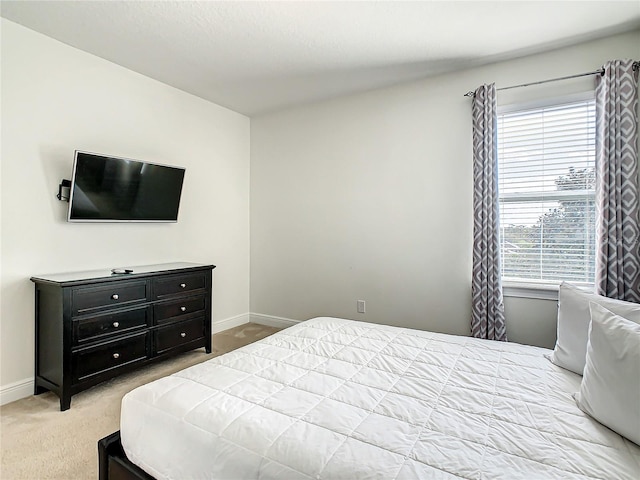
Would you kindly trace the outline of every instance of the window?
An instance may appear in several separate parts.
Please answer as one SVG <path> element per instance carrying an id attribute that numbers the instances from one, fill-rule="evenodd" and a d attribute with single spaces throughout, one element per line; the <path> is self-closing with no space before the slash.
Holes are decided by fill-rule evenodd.
<path id="1" fill-rule="evenodd" d="M 498 158 L 502 269 L 504 281 L 546 284 L 556 284 L 564 280 L 586 285 L 595 283 L 595 101 L 590 98 L 577 101 L 567 101 L 543 107 L 501 110 L 498 119 Z"/>

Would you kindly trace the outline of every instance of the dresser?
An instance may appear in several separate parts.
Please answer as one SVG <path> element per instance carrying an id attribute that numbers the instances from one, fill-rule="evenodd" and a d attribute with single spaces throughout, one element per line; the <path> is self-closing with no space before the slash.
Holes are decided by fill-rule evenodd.
<path id="1" fill-rule="evenodd" d="M 92 386 L 143 365 L 164 359 L 185 351 L 203 347 L 207 353 L 211 353 L 211 327 L 212 271 L 216 266 L 191 263 L 171 263 L 131 267 L 132 273 L 112 274 L 110 269 L 36 276 L 30 278 L 35 284 L 35 395 L 51 390 L 60 397 L 60 410 L 70 409 L 72 396 Z"/>

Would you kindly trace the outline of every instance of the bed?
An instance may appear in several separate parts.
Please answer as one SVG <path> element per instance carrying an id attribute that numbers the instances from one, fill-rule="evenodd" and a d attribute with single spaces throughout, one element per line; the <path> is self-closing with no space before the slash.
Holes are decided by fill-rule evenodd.
<path id="1" fill-rule="evenodd" d="M 593 420 L 578 408 L 572 395 L 580 389 L 581 376 L 554 365 L 545 356 L 550 350 L 517 344 L 491 341 L 325 317 L 305 321 L 255 343 L 140 387 L 125 396 L 122 403 L 121 431 L 101 446 L 101 478 L 210 479 L 553 479 L 638 479 L 640 468 L 640 447 Z"/>

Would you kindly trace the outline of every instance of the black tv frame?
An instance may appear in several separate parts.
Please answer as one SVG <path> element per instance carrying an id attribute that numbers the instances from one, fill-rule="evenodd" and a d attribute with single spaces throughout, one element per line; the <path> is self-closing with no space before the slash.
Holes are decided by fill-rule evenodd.
<path id="1" fill-rule="evenodd" d="M 70 181 L 63 180 L 59 188 L 59 200 L 68 200 L 69 204 L 67 215 L 67 221 L 71 223 L 177 223 L 179 214 L 186 172 L 186 168 L 183 167 L 146 161 L 119 156 L 98 153 L 81 150 L 75 150 L 72 177 Z M 128 218 L 124 219 L 112 218 L 82 218 L 72 217 L 72 211 L 74 204 L 74 196 L 78 159 L 78 154 L 82 154 L 109 159 L 131 162 L 135 162 L 144 165 L 150 165 L 156 167 L 160 167 L 182 171 L 182 182 L 180 186 L 180 192 L 178 196 L 176 214 L 175 218 L 162 219 Z M 69 189 L 68 198 L 62 197 L 62 188 L 68 186 Z M 70 182 L 67 186 L 65 182 Z"/>

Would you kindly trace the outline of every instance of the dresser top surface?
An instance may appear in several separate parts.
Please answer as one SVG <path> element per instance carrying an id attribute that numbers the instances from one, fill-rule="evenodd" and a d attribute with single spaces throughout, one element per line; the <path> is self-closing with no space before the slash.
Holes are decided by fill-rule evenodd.
<path id="1" fill-rule="evenodd" d="M 111 268 L 96 270 L 60 273 L 31 276 L 31 280 L 37 283 L 42 282 L 62 284 L 79 282 L 112 280 L 128 278 L 134 278 L 142 276 L 148 276 L 152 274 L 169 273 L 176 271 L 195 269 L 211 269 L 216 267 L 214 265 L 185 262 L 170 263 L 136 266 L 119 266 L 113 268 L 131 269 L 133 273 L 123 274 L 116 274 L 112 273 Z"/>

